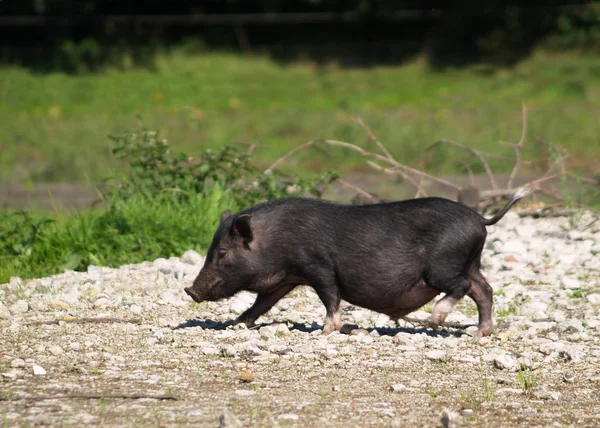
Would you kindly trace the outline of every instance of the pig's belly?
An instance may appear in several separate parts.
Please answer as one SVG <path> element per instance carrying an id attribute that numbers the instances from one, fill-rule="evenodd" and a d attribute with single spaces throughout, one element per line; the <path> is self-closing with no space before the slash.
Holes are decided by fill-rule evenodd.
<path id="1" fill-rule="evenodd" d="M 383 292 L 377 292 L 377 288 L 371 287 L 364 288 L 358 287 L 347 288 L 343 287 L 341 291 L 341 297 L 349 303 L 381 313 L 388 315 L 392 319 L 397 319 L 414 311 L 434 299 L 441 292 L 426 285 L 424 281 L 420 280 L 415 286 L 398 288 Z"/>

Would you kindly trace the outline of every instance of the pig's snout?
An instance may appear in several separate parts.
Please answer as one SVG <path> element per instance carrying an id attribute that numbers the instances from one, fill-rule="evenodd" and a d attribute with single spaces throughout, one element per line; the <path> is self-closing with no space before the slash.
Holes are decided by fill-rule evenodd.
<path id="1" fill-rule="evenodd" d="M 205 301 L 214 301 L 224 297 L 222 288 L 223 282 L 220 278 L 215 277 L 211 272 L 203 269 L 190 287 L 184 288 L 184 290 L 195 302 L 199 303 Z"/>
<path id="2" fill-rule="evenodd" d="M 202 301 L 201 299 L 192 287 L 188 287 L 184 288 L 184 290 L 195 302 L 199 303 Z"/>

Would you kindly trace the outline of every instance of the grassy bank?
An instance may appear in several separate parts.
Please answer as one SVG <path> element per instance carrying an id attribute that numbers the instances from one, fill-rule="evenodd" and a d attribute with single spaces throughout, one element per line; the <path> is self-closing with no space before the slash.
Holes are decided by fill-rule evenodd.
<path id="1" fill-rule="evenodd" d="M 66 269 L 77 270 L 86 270 L 88 265 L 117 266 L 129 263 L 137 263 L 162 257 L 179 256 L 186 250 L 193 249 L 204 253 L 209 245 L 217 225 L 220 213 L 226 209 L 239 209 L 229 192 L 215 187 L 200 195 L 183 201 L 175 197 L 169 192 L 152 196 L 141 194 L 126 200 L 107 200 L 103 209 L 88 212 L 58 213 L 51 217 L 39 217 L 31 213 L 12 213 L 0 212 L 0 283 L 7 283 L 12 275 L 27 278 L 41 277 L 62 272 Z"/>
<path id="2" fill-rule="evenodd" d="M 261 143 L 254 159 L 265 166 L 293 147 L 319 136 L 364 144 L 368 141 L 362 129 L 348 118 L 359 114 L 398 159 L 411 163 L 423 157 L 423 148 L 441 138 L 454 139 L 486 151 L 510 154 L 510 148 L 498 144 L 498 140 L 517 140 L 520 134 L 520 109 L 522 100 L 529 106 L 529 136 L 524 155 L 532 157 L 545 148 L 535 143 L 535 135 L 567 148 L 578 166 L 593 171 L 597 169 L 600 152 L 600 58 L 571 55 L 537 55 L 510 69 L 479 65 L 466 68 L 435 72 L 416 62 L 400 66 L 363 69 L 340 69 L 334 65 L 321 67 L 305 63 L 283 66 L 265 58 L 252 58 L 213 53 L 192 57 L 176 54 L 160 57 L 157 71 L 133 70 L 124 72 L 110 71 L 97 75 L 36 74 L 20 68 L 0 68 L 0 125 L 3 131 L 0 147 L 0 182 L 97 180 L 106 176 L 108 168 L 117 164 L 107 135 L 137 126 L 136 114 L 141 114 L 146 126 L 160 130 L 175 148 L 192 155 L 207 147 L 217 147 L 235 141 Z M 324 162 L 345 171 L 363 164 L 362 160 L 349 153 L 337 151 L 332 159 L 317 150 L 300 153 L 288 162 L 290 168 L 322 171 Z M 425 167 L 451 171 L 464 153 L 440 148 L 424 157 Z"/>

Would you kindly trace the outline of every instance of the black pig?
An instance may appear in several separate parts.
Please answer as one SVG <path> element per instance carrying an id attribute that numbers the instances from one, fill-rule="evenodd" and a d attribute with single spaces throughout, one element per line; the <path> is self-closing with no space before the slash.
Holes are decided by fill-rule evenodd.
<path id="1" fill-rule="evenodd" d="M 370 205 L 354 206 L 309 199 L 281 199 L 259 204 L 234 215 L 225 210 L 208 252 L 205 264 L 191 287 L 184 290 L 195 302 L 212 301 L 230 297 L 244 289 L 258 294 L 255 303 L 235 320 L 250 326 L 279 300 L 299 285 L 308 285 L 314 289 L 327 309 L 323 332 L 327 334 L 341 327 L 339 307 L 341 299 L 397 319 L 419 308 L 441 293 L 446 295 L 434 305 L 430 326 L 437 328 L 460 299 L 467 295 L 475 301 L 479 314 L 479 335 L 488 335 L 493 331 L 492 310 L 492 289 L 480 271 L 480 258 L 487 234 L 486 227 L 499 221 L 514 203 L 528 194 L 528 189 L 522 187 L 493 218 L 487 219 L 463 204 L 441 198 L 424 198 Z"/>

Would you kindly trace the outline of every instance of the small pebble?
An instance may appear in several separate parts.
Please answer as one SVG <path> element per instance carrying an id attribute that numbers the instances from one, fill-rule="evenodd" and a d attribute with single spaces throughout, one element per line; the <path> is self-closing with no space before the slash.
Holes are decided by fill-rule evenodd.
<path id="1" fill-rule="evenodd" d="M 406 390 L 407 388 L 405 385 L 401 384 L 395 384 L 390 386 L 390 390 L 394 392 L 401 392 Z"/>
<path id="2" fill-rule="evenodd" d="M 36 364 L 35 363 L 32 367 L 34 376 L 35 375 L 45 375 L 47 374 L 46 370 L 42 367 Z"/>
<path id="3" fill-rule="evenodd" d="M 64 351 L 61 347 L 57 345 L 54 345 L 47 349 L 53 355 L 59 355 L 63 353 L 64 353 Z"/>
<path id="4" fill-rule="evenodd" d="M 278 419 L 295 421 L 298 420 L 299 420 L 299 416 L 297 414 L 291 413 L 287 413 L 289 414 L 282 414 L 278 416 Z"/>
<path id="5" fill-rule="evenodd" d="M 24 360 L 20 358 L 17 358 L 12 360 L 10 366 L 13 368 L 21 368 L 25 367 L 26 364 Z"/>

